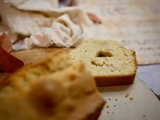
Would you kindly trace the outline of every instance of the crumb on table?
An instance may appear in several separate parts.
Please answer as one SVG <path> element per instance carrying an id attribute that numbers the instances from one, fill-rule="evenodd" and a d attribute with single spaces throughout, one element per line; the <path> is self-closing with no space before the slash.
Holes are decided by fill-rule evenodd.
<path id="1" fill-rule="evenodd" d="M 107 105 L 106 108 L 109 108 L 109 105 Z"/>
<path id="2" fill-rule="evenodd" d="M 128 92 L 125 96 L 126 99 L 129 95 Z"/>
<path id="3" fill-rule="evenodd" d="M 133 99 L 133 97 L 128 98 L 132 101 Z"/>

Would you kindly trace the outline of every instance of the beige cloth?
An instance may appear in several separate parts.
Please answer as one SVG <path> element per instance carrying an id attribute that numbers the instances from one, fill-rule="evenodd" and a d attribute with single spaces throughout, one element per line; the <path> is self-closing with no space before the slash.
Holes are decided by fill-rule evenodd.
<path id="1" fill-rule="evenodd" d="M 5 3 L 8 3 L 20 10 L 24 10 L 27 11 L 25 10 L 40 11 L 45 11 L 47 12 L 52 11 L 58 8 L 58 0 L 5 0 Z"/>
<path id="2" fill-rule="evenodd" d="M 3 4 L 1 6 L 1 15 L 4 22 L 7 27 L 9 28 L 7 32 L 14 37 L 11 38 L 13 43 L 14 43 L 14 48 L 15 50 L 22 49 L 29 49 L 35 47 L 47 47 L 51 46 L 66 47 L 72 47 L 76 46 L 83 40 L 87 37 L 86 33 L 84 33 L 84 29 L 92 26 L 93 24 L 92 22 L 87 15 L 83 10 L 77 7 L 68 7 L 58 8 L 57 5 L 53 6 L 52 6 L 47 2 L 42 10 L 42 3 L 46 1 L 43 0 L 39 3 L 31 3 L 35 1 L 33 0 L 26 0 L 25 2 L 13 0 L 14 1 L 8 0 Z M 23 36 L 21 41 L 19 36 Z M 52 3 L 54 3 L 54 0 L 52 0 Z M 7 4 L 10 3 L 11 5 Z"/>
<path id="3" fill-rule="evenodd" d="M 82 31 L 80 26 L 73 23 L 67 14 L 65 14 L 59 17 L 54 21 L 52 23 L 50 27 L 46 27 L 42 29 L 37 32 L 32 34 L 30 37 L 25 39 L 24 41 L 28 48 L 31 48 L 35 46 L 46 47 L 48 47 L 54 45 L 54 44 L 59 47 L 70 47 L 77 43 L 79 41 L 81 41 L 82 37 L 81 38 Z"/>

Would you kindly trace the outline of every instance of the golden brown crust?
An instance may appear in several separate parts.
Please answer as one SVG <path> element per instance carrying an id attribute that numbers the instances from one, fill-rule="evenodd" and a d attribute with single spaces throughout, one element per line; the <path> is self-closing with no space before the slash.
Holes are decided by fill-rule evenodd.
<path id="1" fill-rule="evenodd" d="M 50 119 L 59 120 L 97 120 L 105 103 L 104 99 L 99 94 L 95 84 L 93 76 L 85 68 L 84 64 L 80 63 L 74 63 L 64 51 L 58 51 L 41 61 L 31 65 L 22 68 L 16 72 L 7 79 L 7 84 L 3 84 L 0 90 L 0 119 L 7 120 L 21 119 L 26 120 L 52 120 Z M 92 119 L 92 117 L 94 114 L 96 118 Z"/>
<path id="2" fill-rule="evenodd" d="M 135 74 L 131 75 L 121 76 L 98 76 L 96 77 L 95 75 L 95 79 L 97 86 L 101 87 L 106 86 L 110 86 L 125 85 L 132 84 L 134 82 Z"/>
<path id="3" fill-rule="evenodd" d="M 127 49 L 116 41 L 108 40 L 104 41 L 92 39 L 89 39 L 82 43 L 75 49 L 73 50 L 69 53 L 73 60 L 77 62 L 81 62 L 85 64 L 87 68 L 93 75 L 96 81 L 98 87 L 99 86 L 104 86 L 123 85 L 131 84 L 134 82 L 134 78 L 136 74 L 137 68 L 136 54 L 134 51 Z"/>

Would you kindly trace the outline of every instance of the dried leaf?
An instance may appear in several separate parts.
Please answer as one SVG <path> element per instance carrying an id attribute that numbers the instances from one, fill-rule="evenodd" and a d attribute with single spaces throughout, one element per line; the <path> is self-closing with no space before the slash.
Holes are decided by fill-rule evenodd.
<path id="1" fill-rule="evenodd" d="M 24 63 L 20 60 L 8 53 L 0 46 L 0 71 L 10 72 L 14 72 L 15 71 L 24 65 Z"/>
<path id="2" fill-rule="evenodd" d="M 87 13 L 87 14 L 92 21 L 96 24 L 101 24 L 102 23 L 100 19 L 94 14 L 90 13 Z"/>

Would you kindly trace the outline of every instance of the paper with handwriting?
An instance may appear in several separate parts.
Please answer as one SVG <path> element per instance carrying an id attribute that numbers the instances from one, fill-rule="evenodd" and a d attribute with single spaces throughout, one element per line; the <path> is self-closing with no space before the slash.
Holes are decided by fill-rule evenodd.
<path id="1" fill-rule="evenodd" d="M 86 0 L 88 1 L 82 0 L 77 0 L 77 5 L 79 6 L 88 12 L 94 13 L 95 14 L 102 20 L 102 24 L 96 26 L 95 33 L 93 37 L 106 40 L 110 39 L 118 41 L 122 44 L 127 48 L 136 51 L 137 59 L 139 65 L 148 64 L 153 64 L 160 63 L 160 0 Z"/>

